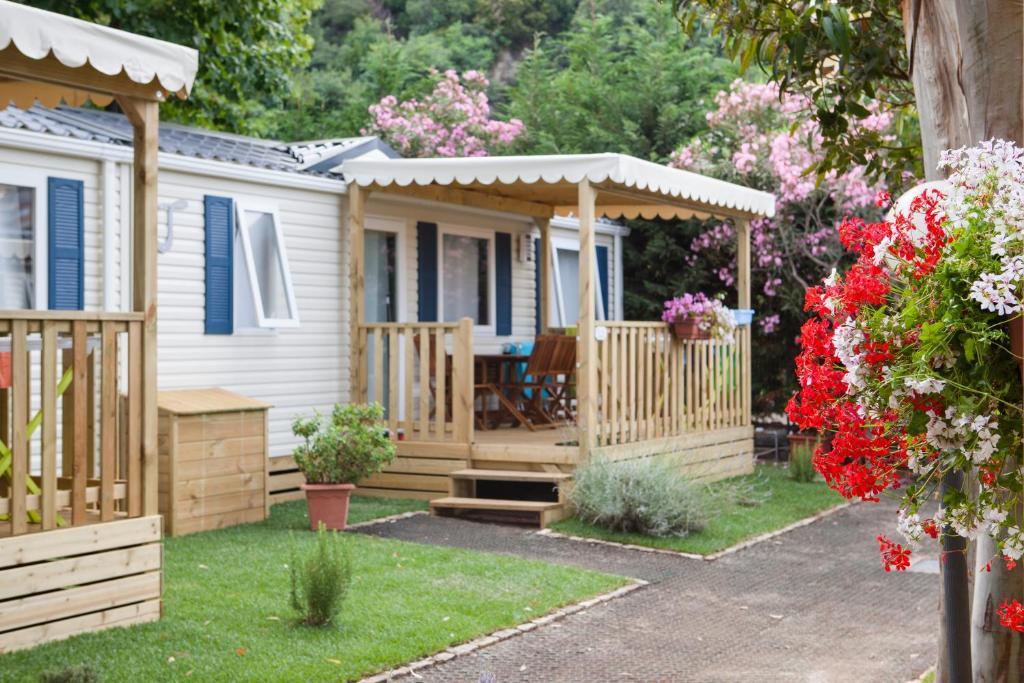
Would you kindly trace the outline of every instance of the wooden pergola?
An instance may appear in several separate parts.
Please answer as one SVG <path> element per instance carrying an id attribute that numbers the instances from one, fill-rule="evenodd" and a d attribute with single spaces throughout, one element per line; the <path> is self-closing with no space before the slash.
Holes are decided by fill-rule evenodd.
<path id="1" fill-rule="evenodd" d="M 80 102 L 87 98 L 101 104 L 115 100 L 134 127 L 134 172 L 132 212 L 132 311 L 143 314 L 141 368 L 141 423 L 139 433 L 142 467 L 141 507 L 144 515 L 157 514 L 156 297 L 157 290 L 156 249 L 159 103 L 170 96 L 186 99 L 198 68 L 198 53 L 192 49 L 120 31 L 2 0 L 0 4 L 0 97 L 26 108 L 36 101 L 53 106 L 61 101 Z M 13 421 L 16 430 L 22 428 L 28 416 L 18 414 Z M 15 482 L 26 463 L 15 457 Z M 0 311 L 0 318 L 14 317 L 13 312 Z"/>
<path id="2" fill-rule="evenodd" d="M 371 160 L 347 161 L 343 171 L 349 184 L 350 312 L 353 346 L 352 368 L 353 387 L 358 381 L 360 351 L 357 342 L 365 317 L 363 309 L 364 290 L 363 235 L 367 198 L 371 193 L 400 196 L 530 216 L 539 228 L 542 254 L 550 253 L 549 221 L 553 216 L 573 214 L 578 217 L 580 246 L 577 396 L 577 417 L 581 459 L 594 443 L 597 414 L 597 352 L 595 224 L 596 218 L 719 218 L 733 220 L 737 233 L 738 272 L 737 283 L 739 308 L 750 308 L 750 220 L 774 215 L 775 200 L 771 194 L 618 154 Z M 542 329 L 548 329 L 549 258 L 539 258 Z M 463 414 L 472 406 L 461 406 Z"/>

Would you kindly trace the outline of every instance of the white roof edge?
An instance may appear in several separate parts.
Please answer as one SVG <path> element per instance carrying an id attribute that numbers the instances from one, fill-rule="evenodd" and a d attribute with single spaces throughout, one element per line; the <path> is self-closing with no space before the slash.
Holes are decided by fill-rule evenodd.
<path id="1" fill-rule="evenodd" d="M 365 186 L 372 184 L 406 186 L 411 185 L 492 184 L 577 183 L 584 179 L 597 183 L 609 181 L 615 184 L 707 207 L 708 212 L 713 213 L 717 210 L 731 210 L 767 217 L 775 216 L 775 199 L 772 194 L 694 173 L 675 169 L 621 154 L 590 154 L 586 155 L 558 155 L 373 160 L 353 160 L 348 162 L 343 170 L 346 181 Z"/>
<path id="2" fill-rule="evenodd" d="M 169 92 L 188 95 L 193 85 L 198 67 L 198 52 L 192 48 L 95 24 L 64 15 L 6 1 L 0 0 L 0 51 L 13 44 L 22 55 L 33 60 L 42 60 L 51 54 L 66 67 L 79 68 L 87 64 L 106 76 L 116 76 L 123 72 L 133 82 L 146 85 L 156 80 L 163 89 Z"/>

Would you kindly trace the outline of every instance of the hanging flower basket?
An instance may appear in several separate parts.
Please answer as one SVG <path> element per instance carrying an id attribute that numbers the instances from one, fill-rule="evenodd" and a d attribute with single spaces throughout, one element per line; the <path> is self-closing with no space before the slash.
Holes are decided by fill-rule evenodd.
<path id="1" fill-rule="evenodd" d="M 710 330 L 703 330 L 700 328 L 699 321 L 694 319 L 689 319 L 680 321 L 669 323 L 673 333 L 677 339 L 684 340 L 711 339 L 711 334 Z"/>

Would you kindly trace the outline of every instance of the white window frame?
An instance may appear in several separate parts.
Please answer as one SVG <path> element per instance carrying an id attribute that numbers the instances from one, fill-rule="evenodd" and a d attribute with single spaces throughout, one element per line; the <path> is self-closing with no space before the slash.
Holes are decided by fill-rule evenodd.
<path id="1" fill-rule="evenodd" d="M 437 285 L 438 321 L 446 320 L 444 310 L 444 235 L 453 235 L 483 239 L 487 242 L 488 254 L 487 284 L 488 290 L 488 324 L 474 324 L 474 330 L 482 335 L 494 335 L 496 328 L 496 292 L 495 231 L 467 226 L 451 224 L 439 224 L 437 240 L 438 280 Z"/>
<path id="2" fill-rule="evenodd" d="M 280 216 L 277 205 L 267 204 L 257 200 L 234 197 L 236 227 L 241 238 L 243 261 L 245 265 L 258 327 L 266 329 L 295 328 L 300 327 L 300 320 Z M 273 221 L 283 275 L 283 283 L 289 308 L 293 313 L 293 318 L 269 318 L 265 315 L 256 272 L 249 230 L 251 226 L 247 225 L 245 218 L 248 211 L 270 215 Z"/>
<path id="3" fill-rule="evenodd" d="M 16 170 L 6 167 L 0 169 L 0 184 L 34 189 L 33 224 L 34 292 L 35 308 L 29 310 L 47 310 L 49 305 L 48 296 L 49 264 L 48 257 L 48 175 L 44 172 L 21 168 Z"/>
<path id="4" fill-rule="evenodd" d="M 405 245 L 405 236 L 408 231 L 407 222 L 400 219 L 380 216 L 374 216 L 366 215 L 364 223 L 364 231 L 372 230 L 378 232 L 394 234 L 396 238 L 396 290 L 395 294 L 397 298 L 395 313 L 397 322 L 407 322 L 407 257 Z"/>
<path id="5" fill-rule="evenodd" d="M 558 323 L 557 327 L 566 327 L 570 325 L 578 325 L 578 320 L 572 323 L 566 322 L 565 306 L 562 283 L 557 254 L 558 250 L 573 251 L 580 253 L 580 242 L 569 238 L 552 236 L 550 240 L 550 252 L 548 256 L 552 274 L 551 283 L 554 291 L 549 293 L 554 295 Z M 596 318 L 599 322 L 608 320 L 607 309 L 607 304 L 604 300 L 604 294 L 600 283 L 598 280 L 595 285 L 596 295 Z M 600 273 L 597 266 L 596 247 L 594 253 L 593 272 L 597 281 L 600 277 Z"/>

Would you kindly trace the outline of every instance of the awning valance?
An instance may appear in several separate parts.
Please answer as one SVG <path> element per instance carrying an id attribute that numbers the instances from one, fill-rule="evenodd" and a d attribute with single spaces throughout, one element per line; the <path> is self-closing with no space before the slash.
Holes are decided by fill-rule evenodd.
<path id="1" fill-rule="evenodd" d="M 349 183 L 427 198 L 441 198 L 436 188 L 450 188 L 464 196 L 485 194 L 506 201 L 510 210 L 531 213 L 528 208 L 549 207 L 554 214 L 565 214 L 575 210 L 577 184 L 586 178 L 597 190 L 597 211 L 608 218 L 659 217 L 663 218 L 720 216 L 767 217 L 774 216 L 775 200 L 772 194 L 619 154 L 587 154 L 490 157 L 372 160 L 347 161 L 341 170 Z"/>
<path id="2" fill-rule="evenodd" d="M 51 107 L 62 97 L 76 101 L 85 91 L 106 94 L 127 94 L 157 100 L 169 94 L 185 97 L 189 94 L 198 68 L 198 54 L 196 50 L 171 43 L 130 33 L 7 1 L 0 0 L 0 78 L 15 78 L 1 82 L 0 95 L 13 100 L 20 107 L 31 106 L 33 98 Z M 32 89 L 25 84 L 30 73 L 31 80 L 47 83 L 47 87 Z M 69 78 L 69 70 L 76 75 Z"/>

